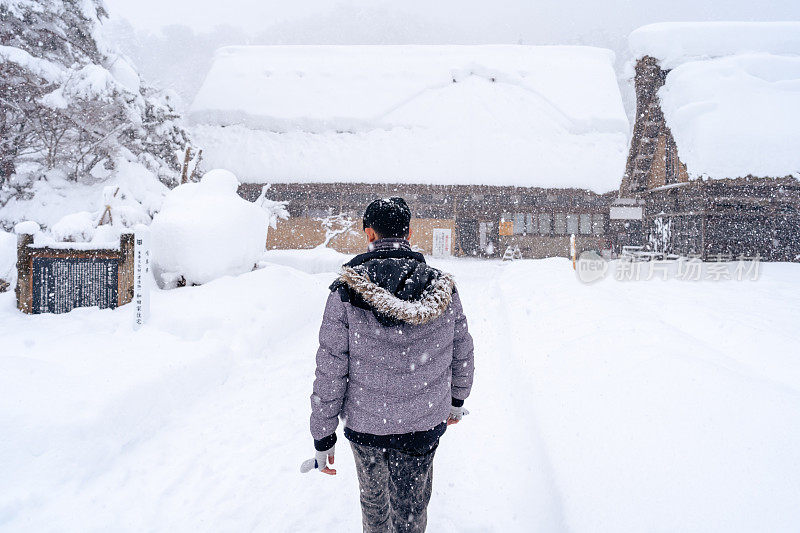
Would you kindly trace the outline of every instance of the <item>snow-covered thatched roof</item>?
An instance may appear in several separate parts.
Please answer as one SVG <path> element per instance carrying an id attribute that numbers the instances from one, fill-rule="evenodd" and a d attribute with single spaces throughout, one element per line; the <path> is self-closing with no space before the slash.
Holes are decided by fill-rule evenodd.
<path id="1" fill-rule="evenodd" d="M 629 41 L 634 57 L 654 56 L 664 69 L 670 71 L 659 94 L 666 121 L 675 139 L 680 157 L 692 177 L 730 178 L 751 175 L 762 177 L 800 176 L 800 22 L 753 23 L 724 22 L 720 23 L 665 23 L 646 26 L 633 32 Z"/>
<path id="2" fill-rule="evenodd" d="M 197 123 L 196 138 L 203 144 L 207 164 L 231 169 L 246 180 L 280 182 L 333 182 L 475 184 L 587 188 L 602 192 L 617 188 L 624 168 L 629 128 L 613 68 L 613 54 L 608 50 L 582 47 L 480 46 L 256 46 L 223 48 L 217 52 L 211 69 L 192 106 L 190 116 Z"/>

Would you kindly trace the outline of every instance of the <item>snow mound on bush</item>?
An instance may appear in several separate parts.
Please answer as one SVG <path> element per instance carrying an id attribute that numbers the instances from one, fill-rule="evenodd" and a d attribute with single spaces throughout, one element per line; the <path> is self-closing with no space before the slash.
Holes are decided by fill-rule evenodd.
<path id="1" fill-rule="evenodd" d="M 154 269 L 157 279 L 162 282 L 173 277 L 183 276 L 188 284 L 201 284 L 226 275 L 236 275 L 251 271 L 265 250 L 269 219 L 268 213 L 258 206 L 241 198 L 237 193 L 239 182 L 235 175 L 226 170 L 216 169 L 205 174 L 200 182 L 183 184 L 177 187 L 166 196 L 162 209 L 155 217 L 151 226 Z"/>
<path id="2" fill-rule="evenodd" d="M 64 216 L 50 228 L 54 240 L 61 241 L 88 242 L 91 241 L 96 229 L 97 216 L 87 211 L 82 211 Z"/>

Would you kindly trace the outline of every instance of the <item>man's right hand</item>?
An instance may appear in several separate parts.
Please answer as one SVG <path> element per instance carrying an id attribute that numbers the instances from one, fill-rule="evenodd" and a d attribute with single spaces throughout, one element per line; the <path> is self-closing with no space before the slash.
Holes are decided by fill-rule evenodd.
<path id="1" fill-rule="evenodd" d="M 322 451 L 315 451 L 315 458 L 304 461 L 301 465 L 301 472 L 304 473 L 314 469 L 318 469 L 323 473 L 330 475 L 336 475 L 337 471 L 334 469 L 327 466 L 326 459 L 332 466 L 334 462 L 335 445 L 330 448 L 330 449 Z"/>

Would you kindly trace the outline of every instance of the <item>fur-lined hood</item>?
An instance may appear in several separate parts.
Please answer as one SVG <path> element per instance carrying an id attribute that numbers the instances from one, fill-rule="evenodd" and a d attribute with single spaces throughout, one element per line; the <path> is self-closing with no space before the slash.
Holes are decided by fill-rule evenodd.
<path id="1" fill-rule="evenodd" d="M 429 267 L 424 263 L 417 263 L 426 271 L 424 276 L 429 283 L 422 287 L 412 288 L 412 291 L 403 290 L 392 292 L 382 284 L 376 283 L 370 276 L 370 270 L 367 265 L 353 267 L 344 266 L 338 280 L 360 298 L 376 315 L 383 324 L 401 322 L 413 325 L 422 325 L 440 317 L 451 304 L 454 285 L 454 281 L 451 275 Z M 413 283 L 414 277 L 407 277 L 403 280 L 401 289 L 407 289 L 409 284 Z M 414 291 L 419 294 L 419 298 L 413 298 Z M 406 300 L 400 296 L 412 296 Z M 385 261 L 398 261 L 387 258 Z"/>
<path id="2" fill-rule="evenodd" d="M 355 257 L 343 266 L 340 276 L 329 288 L 333 291 L 338 291 L 343 301 L 349 302 L 352 306 L 371 311 L 383 326 L 394 326 L 405 323 L 415 325 L 426 324 L 441 316 L 450 305 L 455 288 L 452 276 L 426 264 L 424 256 L 411 250 L 406 241 L 380 247 Z"/>

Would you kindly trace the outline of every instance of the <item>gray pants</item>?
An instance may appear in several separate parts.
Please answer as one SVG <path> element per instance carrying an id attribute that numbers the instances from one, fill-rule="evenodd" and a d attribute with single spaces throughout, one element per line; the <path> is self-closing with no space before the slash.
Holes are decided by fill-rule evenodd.
<path id="1" fill-rule="evenodd" d="M 424 455 L 412 455 L 396 450 L 359 445 L 351 442 L 359 481 L 364 533 L 421 533 L 425 531 L 427 522 L 427 514 L 426 509 L 432 493 L 433 459 L 436 448 Z"/>

